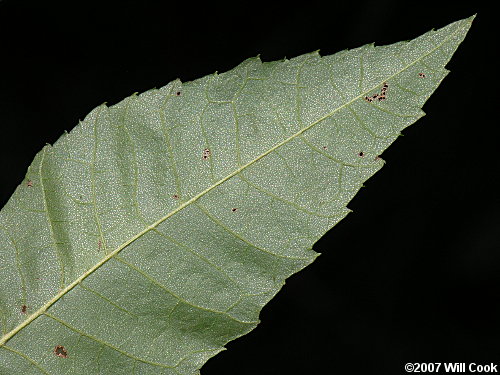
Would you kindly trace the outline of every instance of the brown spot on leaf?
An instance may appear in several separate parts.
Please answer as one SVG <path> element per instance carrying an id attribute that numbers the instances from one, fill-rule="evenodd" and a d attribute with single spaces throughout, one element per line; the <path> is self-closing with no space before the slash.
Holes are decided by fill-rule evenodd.
<path id="1" fill-rule="evenodd" d="M 26 305 L 22 305 L 21 309 L 21 313 L 24 314 L 28 313 L 27 312 L 27 307 Z"/>
<path id="2" fill-rule="evenodd" d="M 364 155 L 365 155 L 363 151 L 360 151 L 358 154 L 359 157 L 364 157 Z"/>
<path id="3" fill-rule="evenodd" d="M 232 208 L 231 211 L 233 212 L 235 212 L 239 209 L 237 208 Z"/>
<path id="4" fill-rule="evenodd" d="M 60 345 L 57 345 L 54 349 L 53 351 L 56 356 L 63 358 L 67 358 L 68 356 L 67 350 L 66 350 L 64 346 Z"/>
<path id="5" fill-rule="evenodd" d="M 426 75 L 424 73 L 420 73 L 418 74 L 420 78 L 426 78 Z"/>
<path id="6" fill-rule="evenodd" d="M 179 91 L 178 91 L 174 94 L 177 96 L 181 96 L 183 94 Z"/>
<path id="7" fill-rule="evenodd" d="M 27 186 L 29 187 L 33 187 L 33 182 L 30 180 L 27 181 Z"/>
<path id="8" fill-rule="evenodd" d="M 173 196 L 172 194 L 172 198 L 177 200 L 178 199 L 180 198 L 178 194 L 174 194 Z"/>
<path id="9" fill-rule="evenodd" d="M 388 86 L 387 82 L 384 82 L 380 92 L 380 94 L 374 94 L 371 96 L 366 96 L 365 95 L 364 100 L 371 103 L 374 99 L 375 100 L 381 101 L 386 99 L 386 94 L 388 87 Z"/>
<path id="10" fill-rule="evenodd" d="M 98 249 L 101 250 L 102 246 L 102 242 L 100 238 L 98 241 Z"/>
<path id="11" fill-rule="evenodd" d="M 208 160 L 209 159 L 211 155 L 211 151 L 207 148 L 206 147 L 203 151 L 202 155 L 202 159 L 204 160 Z"/>
<path id="12" fill-rule="evenodd" d="M 327 146 L 323 146 L 322 148 L 323 150 L 327 150 Z"/>

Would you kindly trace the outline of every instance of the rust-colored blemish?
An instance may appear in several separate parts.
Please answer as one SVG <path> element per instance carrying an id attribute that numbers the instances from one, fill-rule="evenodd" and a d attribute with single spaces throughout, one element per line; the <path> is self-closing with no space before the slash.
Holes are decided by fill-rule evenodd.
<path id="1" fill-rule="evenodd" d="M 27 312 L 27 307 L 26 305 L 22 305 L 21 309 L 21 313 L 24 314 L 28 313 Z"/>
<path id="2" fill-rule="evenodd" d="M 388 82 L 384 82 L 379 95 L 377 93 L 371 96 L 366 96 L 365 95 L 364 100 L 371 103 L 372 101 L 376 100 L 381 101 L 386 99 L 387 97 Z"/>
<path id="3" fill-rule="evenodd" d="M 98 241 L 98 249 L 101 250 L 102 246 L 102 242 L 100 238 Z"/>
<path id="4" fill-rule="evenodd" d="M 231 211 L 233 212 L 235 212 L 239 209 L 237 208 L 232 208 Z"/>
<path id="5" fill-rule="evenodd" d="M 203 151 L 202 155 L 202 159 L 204 160 L 208 160 L 209 159 L 211 155 L 211 151 L 207 148 L 206 147 Z"/>
<path id="6" fill-rule="evenodd" d="M 27 186 L 29 187 L 33 187 L 33 182 L 30 180 L 27 181 Z"/>
<path id="7" fill-rule="evenodd" d="M 67 350 L 66 350 L 64 346 L 60 345 L 57 345 L 54 349 L 53 351 L 56 356 L 63 358 L 67 358 L 68 356 Z"/>
<path id="8" fill-rule="evenodd" d="M 426 78 L 426 75 L 423 73 L 418 73 L 419 77 L 422 78 Z"/>
<path id="9" fill-rule="evenodd" d="M 180 198 L 178 194 L 174 194 L 173 196 L 172 194 L 172 198 L 178 200 Z"/>
<path id="10" fill-rule="evenodd" d="M 177 96 L 181 96 L 183 94 L 179 91 L 178 91 L 174 94 Z"/>

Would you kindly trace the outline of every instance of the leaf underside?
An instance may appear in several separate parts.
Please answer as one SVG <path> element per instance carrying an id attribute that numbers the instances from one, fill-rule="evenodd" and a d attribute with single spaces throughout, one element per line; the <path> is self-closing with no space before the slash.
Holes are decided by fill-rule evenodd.
<path id="1" fill-rule="evenodd" d="M 0 374 L 196 374 L 208 359 L 224 349 L 224 344 L 256 328 L 260 309 L 280 290 L 286 278 L 314 261 L 313 244 L 350 211 L 345 207 L 362 185 L 384 162 L 378 156 L 410 125 L 423 115 L 421 107 L 447 74 L 445 66 L 471 26 L 473 16 L 409 41 L 378 47 L 369 45 L 323 57 L 317 52 L 282 61 L 264 63 L 252 57 L 227 73 L 210 75 L 191 82 L 173 81 L 164 87 L 130 97 L 111 107 L 102 105 L 92 111 L 77 127 L 37 154 L 23 181 L 0 213 Z"/>

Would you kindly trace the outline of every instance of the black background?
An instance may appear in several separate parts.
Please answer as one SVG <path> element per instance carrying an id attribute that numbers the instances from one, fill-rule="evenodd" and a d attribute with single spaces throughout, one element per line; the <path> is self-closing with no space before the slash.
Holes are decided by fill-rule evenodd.
<path id="1" fill-rule="evenodd" d="M 211 73 L 227 71 L 246 58 L 260 54 L 264 62 L 293 56 L 319 49 L 323 55 L 373 42 L 380 45 L 411 39 L 431 29 L 479 13 L 468 35 L 449 64 L 450 74 L 423 108 L 428 115 L 409 128 L 383 155 L 388 164 L 372 178 L 349 205 L 353 212 L 315 245 L 315 250 L 323 254 L 314 264 L 290 278 L 280 294 L 263 309 L 259 327 L 246 336 L 228 344 L 228 350 L 211 359 L 203 369 L 202 375 L 245 374 L 403 374 L 405 362 L 468 362 L 500 364 L 500 243 L 498 141 L 498 85 L 495 52 L 497 42 L 494 12 L 476 1 L 468 3 L 448 2 L 363 1 L 278 3 L 235 2 L 230 6 L 216 3 L 127 1 L 91 3 L 83 0 L 60 3 L 5 0 L 0 1 L 0 126 L 0 206 L 4 205 L 22 179 L 35 154 L 47 143 L 52 143 L 66 130 L 73 128 L 92 109 L 105 101 L 111 105 L 134 93 L 162 86 L 176 78 L 188 81 Z"/>

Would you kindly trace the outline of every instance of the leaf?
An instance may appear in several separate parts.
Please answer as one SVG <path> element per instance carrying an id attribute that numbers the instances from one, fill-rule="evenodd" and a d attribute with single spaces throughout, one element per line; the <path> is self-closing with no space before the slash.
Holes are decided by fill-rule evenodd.
<path id="1" fill-rule="evenodd" d="M 322 58 L 317 52 L 282 61 L 263 63 L 257 58 L 249 59 L 227 73 L 208 76 L 188 83 L 175 81 L 160 89 L 134 95 L 113 106 L 102 105 L 91 112 L 76 128 L 37 154 L 23 182 L 0 213 L 0 311 L 2 335 L 0 342 L 0 374 L 195 374 L 208 359 L 224 349 L 225 344 L 255 328 L 261 308 L 280 290 L 286 278 L 314 261 L 313 244 L 350 211 L 345 207 L 364 182 L 385 163 L 379 156 L 407 127 L 424 114 L 420 109 L 448 72 L 444 67 L 465 36 L 474 17 L 470 17 L 410 41 L 379 47 L 368 45 Z"/>

